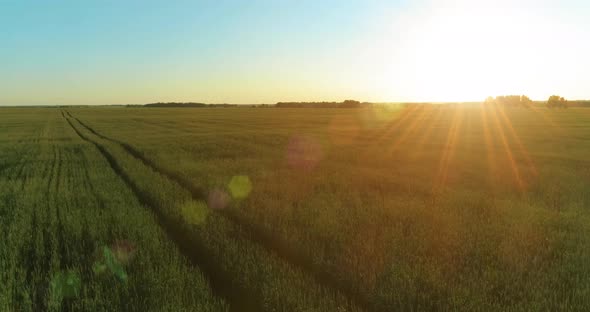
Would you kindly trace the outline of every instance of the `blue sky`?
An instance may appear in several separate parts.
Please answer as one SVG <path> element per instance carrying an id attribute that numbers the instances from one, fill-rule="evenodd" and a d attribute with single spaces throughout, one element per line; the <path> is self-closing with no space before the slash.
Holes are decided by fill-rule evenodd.
<path id="1" fill-rule="evenodd" d="M 559 93 L 570 98 L 590 98 L 588 71 L 590 50 L 586 37 L 590 33 L 589 6 L 582 1 L 464 1 L 457 0 L 391 1 L 34 1 L 0 1 L 0 105 L 49 104 L 93 104 L 140 103 L 162 101 L 198 101 L 214 103 L 273 103 L 279 101 L 341 100 L 348 98 L 377 101 L 444 100 L 476 100 L 500 93 L 522 93 L 541 98 L 550 93 Z M 524 46 L 501 48 L 502 44 L 511 45 L 520 40 Z M 486 78 L 473 79 L 480 72 L 487 72 Z M 544 39 L 562 46 L 559 50 Z M 491 46 L 482 50 L 487 41 Z M 517 50 L 506 54 L 507 49 Z"/>

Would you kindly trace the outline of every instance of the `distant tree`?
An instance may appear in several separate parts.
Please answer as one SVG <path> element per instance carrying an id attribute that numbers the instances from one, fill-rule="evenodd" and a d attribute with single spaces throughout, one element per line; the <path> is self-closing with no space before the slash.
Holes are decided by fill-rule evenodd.
<path id="1" fill-rule="evenodd" d="M 286 108 L 353 108 L 360 107 L 364 104 L 355 100 L 346 100 L 342 102 L 280 102 L 276 103 L 275 107 Z M 364 103 L 367 104 L 369 103 Z"/>
<path id="2" fill-rule="evenodd" d="M 160 102 L 156 103 L 152 103 L 143 105 L 146 107 L 207 107 L 208 105 L 203 103 L 185 102 L 187 103 L 181 102 L 169 102 L 165 103 L 163 102 Z"/>
<path id="3" fill-rule="evenodd" d="M 507 99 L 507 105 L 511 106 L 512 107 L 517 107 L 521 106 L 521 96 L 519 95 L 511 95 L 506 97 Z"/>
<path id="4" fill-rule="evenodd" d="M 520 98 L 520 104 L 525 106 L 528 107 L 532 105 L 533 105 L 533 100 L 531 100 L 528 96 L 524 95 L 521 95 Z"/>
<path id="5" fill-rule="evenodd" d="M 500 105 L 506 107 L 532 107 L 533 102 L 528 96 L 524 95 L 507 95 L 503 96 L 496 96 L 496 98 L 491 97 L 487 97 L 484 103 L 487 104 L 495 104 Z"/>
<path id="6" fill-rule="evenodd" d="M 349 108 L 354 108 L 362 106 L 360 105 L 362 104 L 358 101 L 354 100 L 345 100 L 340 106 L 340 107 Z"/>
<path id="7" fill-rule="evenodd" d="M 533 101 L 527 96 L 526 95 L 522 95 L 520 98 L 520 104 L 525 107 L 531 107 L 533 105 Z"/>
<path id="8" fill-rule="evenodd" d="M 495 97 L 489 96 L 485 99 L 484 103 L 487 104 L 496 104 L 496 100 L 493 98 Z"/>
<path id="9" fill-rule="evenodd" d="M 557 95 L 553 95 L 551 96 L 550 96 L 547 102 L 547 106 L 550 108 L 567 108 L 567 100 L 564 98 Z"/>

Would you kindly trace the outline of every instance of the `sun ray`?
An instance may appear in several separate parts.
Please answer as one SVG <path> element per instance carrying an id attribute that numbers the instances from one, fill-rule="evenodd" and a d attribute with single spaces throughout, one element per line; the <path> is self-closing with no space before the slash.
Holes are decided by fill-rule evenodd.
<path id="1" fill-rule="evenodd" d="M 496 169 L 496 164 L 494 156 L 495 150 L 492 140 L 490 128 L 488 121 L 487 107 L 481 107 L 481 125 L 483 129 L 484 139 L 486 148 L 486 152 L 488 169 L 488 178 L 493 185 L 496 181 L 495 177 Z"/>
<path id="2" fill-rule="evenodd" d="M 415 113 L 417 109 L 418 105 L 408 105 L 409 107 L 404 110 L 399 118 L 394 119 L 386 125 L 384 130 L 382 130 L 379 136 L 375 141 L 381 143 L 382 140 L 386 139 L 399 128 L 401 127 L 411 119 L 415 117 Z"/>
<path id="3" fill-rule="evenodd" d="M 435 119 L 430 121 L 428 126 L 421 136 L 417 143 L 414 149 L 419 150 L 417 149 L 423 150 L 427 140 L 431 137 L 431 136 L 436 124 L 439 122 L 443 112 L 443 108 L 437 106 L 436 110 L 436 114 L 432 113 L 431 117 Z"/>
<path id="4" fill-rule="evenodd" d="M 417 105 L 409 105 L 401 112 L 399 117 L 394 119 L 388 123 L 385 127 L 378 130 L 378 134 L 374 135 L 375 139 L 372 142 L 370 147 L 365 150 L 364 156 L 359 159 L 363 159 L 369 155 L 374 155 L 374 148 L 379 149 L 379 154 L 384 154 L 382 151 L 383 145 L 385 140 L 398 129 L 403 129 L 405 124 L 414 117 Z"/>
<path id="5" fill-rule="evenodd" d="M 394 152 L 397 147 L 404 142 L 405 142 L 410 134 L 414 133 L 417 126 L 422 123 L 423 124 L 426 117 L 428 108 L 423 106 L 417 116 L 415 116 L 409 125 L 403 128 L 400 135 L 387 150 L 386 154 L 390 154 Z"/>
<path id="6" fill-rule="evenodd" d="M 524 185 L 514 157 L 503 129 L 500 123 L 497 113 L 498 108 L 494 108 L 491 113 L 493 122 L 496 130 L 500 137 L 505 152 L 507 156 L 516 182 L 520 191 L 524 191 Z"/>
<path id="7" fill-rule="evenodd" d="M 537 169 L 532 160 L 528 151 L 522 142 L 520 138 L 514 128 L 512 123 L 506 114 L 503 108 L 499 108 L 498 111 L 503 123 L 508 129 L 511 136 L 517 144 L 520 154 L 525 158 L 528 168 L 535 176 L 539 175 Z"/>
<path id="8" fill-rule="evenodd" d="M 441 191 L 446 185 L 448 177 L 449 168 L 452 162 L 453 158 L 457 145 L 458 137 L 463 119 L 463 110 L 459 107 L 454 107 L 454 112 L 452 121 L 447 135 L 447 139 L 444 148 L 439 164 L 439 168 L 434 187 L 435 192 Z"/>

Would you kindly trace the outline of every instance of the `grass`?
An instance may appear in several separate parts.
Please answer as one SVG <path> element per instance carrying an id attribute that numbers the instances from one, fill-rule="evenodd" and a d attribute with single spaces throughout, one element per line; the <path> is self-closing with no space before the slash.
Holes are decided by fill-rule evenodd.
<path id="1" fill-rule="evenodd" d="M 428 106 L 402 105 L 369 109 L 173 108 L 2 109 L 0 170 L 4 171 L 0 199 L 4 241 L 0 252 L 3 276 L 11 282 L 0 287 L 0 304 L 9 309 L 63 309 L 146 310 L 323 311 L 456 310 L 587 310 L 590 306 L 590 191 L 590 130 L 588 109 L 549 110 L 451 105 Z M 131 241 L 138 251 L 129 263 L 108 267 L 109 258 L 100 247 L 119 248 Z M 113 285 L 121 266 L 128 282 Z M 57 287 L 61 280 L 77 285 L 79 277 L 81 287 Z M 51 296 L 58 288 L 70 298 Z M 105 274 L 92 270 L 97 261 Z"/>
<path id="2" fill-rule="evenodd" d="M 1 112 L 3 120 L 14 124 L 3 131 L 2 163 L 5 164 L 0 181 L 1 234 L 0 263 L 3 284 L 0 288 L 0 311 L 86 311 L 90 310 L 161 311 L 228 311 L 228 304 L 212 294 L 207 281 L 197 267 L 192 267 L 154 221 L 154 217 L 143 207 L 110 168 L 107 162 L 94 148 L 77 137 L 57 110 L 6 110 Z"/>

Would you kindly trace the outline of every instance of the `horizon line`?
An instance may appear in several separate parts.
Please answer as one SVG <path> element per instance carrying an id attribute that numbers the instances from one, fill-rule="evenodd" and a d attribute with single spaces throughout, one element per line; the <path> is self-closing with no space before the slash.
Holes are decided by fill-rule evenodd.
<path id="1" fill-rule="evenodd" d="M 221 103 L 211 103 L 191 101 L 187 102 L 183 101 L 170 101 L 168 102 L 131 103 L 90 104 L 0 104 L 0 107 L 61 107 L 84 106 L 144 106 L 150 104 L 194 104 L 217 105 L 247 106 L 250 105 L 275 105 L 279 103 L 341 103 L 344 101 L 280 101 L 272 103 L 266 103 L 262 102 L 256 103 L 231 103 L 227 102 Z M 358 101 L 362 104 L 434 104 L 438 105 L 443 104 L 480 104 L 485 102 L 485 99 L 478 101 Z M 573 102 L 590 102 L 590 99 L 575 99 L 566 101 Z M 531 100 L 536 103 L 542 103 L 547 102 L 547 100 Z"/>

